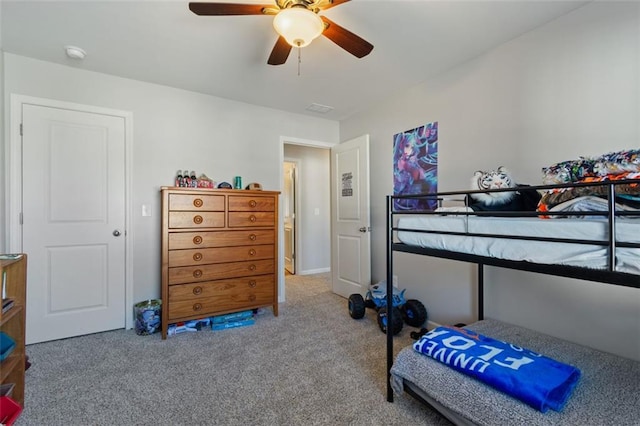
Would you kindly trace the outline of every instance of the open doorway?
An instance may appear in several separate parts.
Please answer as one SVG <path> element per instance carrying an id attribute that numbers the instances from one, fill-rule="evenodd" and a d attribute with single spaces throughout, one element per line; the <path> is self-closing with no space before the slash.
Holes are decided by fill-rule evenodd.
<path id="1" fill-rule="evenodd" d="M 331 162 L 331 149 L 336 143 L 311 140 L 282 136 L 281 140 L 280 161 L 280 174 L 279 231 L 279 256 L 280 264 L 278 282 L 278 299 L 280 303 L 286 302 L 285 287 L 285 278 L 288 276 L 293 278 L 315 274 L 329 273 L 331 269 L 331 188 L 330 184 Z M 296 162 L 296 190 L 293 255 L 295 275 L 290 275 L 285 266 L 285 240 L 284 229 L 285 193 L 285 179 L 284 166 L 285 162 Z"/>
<path id="2" fill-rule="evenodd" d="M 321 273 L 330 271 L 331 257 L 330 223 L 331 214 L 330 183 L 330 148 L 284 143 L 282 194 L 284 263 L 284 274 L 292 272 L 303 275 Z M 290 245 L 291 243 L 291 253 L 287 253 Z M 287 194 L 291 190 L 291 197 Z"/>

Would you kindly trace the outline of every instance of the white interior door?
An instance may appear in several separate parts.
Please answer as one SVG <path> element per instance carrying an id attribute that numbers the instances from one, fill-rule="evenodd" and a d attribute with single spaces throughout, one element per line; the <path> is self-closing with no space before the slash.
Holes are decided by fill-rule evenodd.
<path id="1" fill-rule="evenodd" d="M 342 143 L 332 148 L 331 175 L 332 199 L 332 284 L 334 292 L 344 297 L 354 293 L 365 294 L 371 281 L 370 258 L 370 211 L 369 176 L 369 135 L 365 135 Z"/>
<path id="2" fill-rule="evenodd" d="M 23 214 L 23 251 L 29 254 L 27 297 L 26 342 L 33 343 L 125 327 L 125 119 L 121 117 L 36 105 L 22 104 L 23 136 L 22 200 Z"/>
<path id="3" fill-rule="evenodd" d="M 296 200 L 295 196 L 296 188 L 296 163 L 287 161 L 284 164 L 284 211 L 283 215 L 284 221 L 284 266 L 287 271 L 292 274 L 296 273 L 295 263 L 296 249 L 295 240 L 296 226 Z"/>

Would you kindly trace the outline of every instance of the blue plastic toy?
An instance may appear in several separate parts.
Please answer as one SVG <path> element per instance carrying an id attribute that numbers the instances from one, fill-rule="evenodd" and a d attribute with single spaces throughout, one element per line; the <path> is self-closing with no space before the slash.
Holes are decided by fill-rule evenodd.
<path id="1" fill-rule="evenodd" d="M 387 311 L 388 313 L 386 294 L 386 281 L 383 281 L 371 286 L 365 297 L 358 293 L 350 295 L 348 305 L 350 316 L 355 319 L 360 319 L 364 317 L 366 308 L 371 308 L 377 310 L 377 321 L 382 332 L 386 333 L 388 318 Z M 404 295 L 406 289 L 400 290 L 394 288 L 392 298 L 392 331 L 394 335 L 400 332 L 403 326 L 403 321 L 409 325 L 415 327 L 420 327 L 427 321 L 427 312 L 425 307 L 420 301 L 413 299 L 407 300 Z"/>

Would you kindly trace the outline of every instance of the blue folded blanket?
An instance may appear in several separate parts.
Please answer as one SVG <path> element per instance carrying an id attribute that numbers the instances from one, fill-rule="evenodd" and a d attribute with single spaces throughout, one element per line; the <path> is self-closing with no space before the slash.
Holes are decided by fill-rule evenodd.
<path id="1" fill-rule="evenodd" d="M 546 412 L 550 408 L 556 411 L 561 411 L 580 377 L 579 369 L 509 343 L 500 341 L 481 335 L 470 330 L 453 327 L 439 327 L 426 334 L 413 344 L 413 348 L 417 351 L 445 364 L 454 369 L 479 380 L 524 402 L 542 412 Z"/>

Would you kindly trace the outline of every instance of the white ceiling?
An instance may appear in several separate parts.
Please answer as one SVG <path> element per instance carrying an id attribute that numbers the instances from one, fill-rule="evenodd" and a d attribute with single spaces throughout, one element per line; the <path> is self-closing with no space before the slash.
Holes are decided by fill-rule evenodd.
<path id="1" fill-rule="evenodd" d="M 269 16 L 198 16 L 189 11 L 187 1 L 113 0 L 55 1 L 1 0 L 1 48 L 7 52 L 81 68 L 184 89 L 273 108 L 335 120 L 344 119 L 394 94 L 405 90 L 587 3 L 583 1 L 471 0 L 412 0 L 353 0 L 320 13 L 375 45 L 373 52 L 358 60 L 322 36 L 301 51 L 300 76 L 298 72 L 297 50 L 293 48 L 286 64 L 279 66 L 267 66 L 267 59 L 277 38 Z M 64 52 L 65 45 L 76 45 L 87 51 L 87 57 L 81 62 L 67 58 Z M 333 111 L 321 115 L 304 109 L 313 103 L 331 106 Z M 249 3 L 270 4 L 273 0 L 223 0 L 230 3 Z"/>

